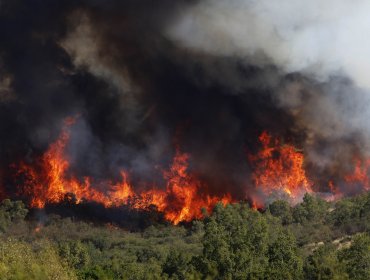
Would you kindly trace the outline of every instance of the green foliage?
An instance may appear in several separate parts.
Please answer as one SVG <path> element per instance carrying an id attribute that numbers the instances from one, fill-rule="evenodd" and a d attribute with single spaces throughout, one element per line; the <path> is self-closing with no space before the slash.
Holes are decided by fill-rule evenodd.
<path id="1" fill-rule="evenodd" d="M 345 198 L 339 201 L 335 205 L 335 210 L 331 212 L 327 219 L 331 223 L 335 226 L 337 230 L 341 230 L 348 234 L 352 234 L 361 231 L 370 231 L 370 192 L 353 198 Z"/>
<path id="2" fill-rule="evenodd" d="M 269 230 L 269 226 L 266 216 L 243 205 L 236 204 L 234 205 L 229 205 L 225 208 L 220 205 L 216 207 L 214 212 L 209 218 L 205 220 L 205 234 L 203 244 L 204 248 L 203 252 L 202 273 L 207 275 L 212 278 L 225 279 L 300 279 L 302 270 L 302 262 L 297 252 L 296 242 L 294 236 L 280 226 L 273 231 Z"/>
<path id="3" fill-rule="evenodd" d="M 77 279 L 74 271 L 67 267 L 67 266 L 59 256 L 53 246 L 47 242 L 37 242 L 31 245 L 27 243 L 10 239 L 9 239 L 0 243 L 0 279 L 8 280 L 29 280 L 58 279 L 62 280 Z"/>
<path id="4" fill-rule="evenodd" d="M 360 234 L 355 237 L 350 247 L 342 250 L 339 255 L 340 260 L 346 265 L 346 270 L 351 279 L 370 279 L 370 235 L 366 233 Z"/>
<path id="5" fill-rule="evenodd" d="M 6 231 L 8 227 L 9 227 L 11 223 L 16 222 L 22 221 L 26 216 L 28 212 L 28 211 L 25 207 L 24 203 L 20 201 L 12 201 L 8 199 L 6 199 L 1 202 L 0 207 L 0 231 Z"/>
<path id="6" fill-rule="evenodd" d="M 90 257 L 87 249 L 85 245 L 80 242 L 82 241 L 76 240 L 78 241 L 71 240 L 73 241 L 68 241 L 59 243 L 59 255 L 65 259 L 68 262 L 69 266 L 70 266 L 76 269 L 80 269 L 85 267 L 89 264 L 90 260 Z"/>
<path id="7" fill-rule="evenodd" d="M 316 279 L 329 280 L 333 279 L 336 280 L 349 279 L 347 274 L 345 270 L 345 265 L 338 260 L 337 253 L 337 248 L 331 244 L 327 244 L 322 246 L 315 250 L 313 254 L 308 257 L 305 263 L 304 269 L 305 279 Z"/>
<path id="8" fill-rule="evenodd" d="M 207 214 L 204 220 L 194 221 L 185 227 L 166 224 L 151 226 L 141 232 L 129 232 L 111 225 L 95 225 L 53 215 L 48 215 L 38 232 L 34 230 L 38 223 L 23 220 L 28 213 L 22 202 L 2 201 L 0 208 L 0 279 L 87 279 L 91 280 L 142 279 L 195 279 L 370 279 L 370 239 L 369 235 L 370 223 L 370 194 L 364 194 L 356 197 L 343 199 L 334 203 L 328 203 L 317 197 L 310 195 L 305 195 L 303 202 L 293 207 L 281 200 L 271 203 L 264 213 L 254 210 L 244 203 L 224 206 L 220 204 L 216 205 L 212 214 Z"/>
<path id="9" fill-rule="evenodd" d="M 201 278 L 201 273 L 197 272 L 192 265 L 191 265 L 189 256 L 186 255 L 181 253 L 182 252 L 171 251 L 162 267 L 164 275 L 165 276 L 166 276 L 170 279 L 176 280 L 199 279 Z"/>
<path id="10" fill-rule="evenodd" d="M 269 208 L 268 208 L 271 214 L 276 217 L 279 217 L 284 225 L 286 225 L 292 223 L 293 219 L 292 210 L 288 202 L 284 200 L 277 200 L 275 201 L 269 205 Z"/>
<path id="11" fill-rule="evenodd" d="M 262 268 L 267 264 L 267 260 L 265 256 L 267 249 L 267 226 L 266 221 L 259 212 L 251 210 L 245 205 L 229 205 L 224 208 L 220 203 L 216 207 L 212 216 L 205 220 L 205 234 L 203 244 L 203 257 L 212 271 L 202 271 L 211 276 L 214 272 L 214 268 L 217 267 L 217 274 L 219 279 L 241 279 L 253 275 L 257 277 L 261 276 L 264 272 Z"/>
<path id="12" fill-rule="evenodd" d="M 269 264 L 267 270 L 267 279 L 301 279 L 302 275 L 302 260 L 298 253 L 298 250 L 295 238 L 288 230 L 283 230 L 277 233 L 277 237 L 275 241 L 269 245 L 268 254 Z"/>
<path id="13" fill-rule="evenodd" d="M 304 223 L 308 221 L 312 221 L 320 219 L 322 219 L 329 208 L 329 204 L 327 202 L 320 198 L 306 193 L 303 198 L 303 202 L 295 207 L 293 210 L 293 218 L 296 223 Z"/>

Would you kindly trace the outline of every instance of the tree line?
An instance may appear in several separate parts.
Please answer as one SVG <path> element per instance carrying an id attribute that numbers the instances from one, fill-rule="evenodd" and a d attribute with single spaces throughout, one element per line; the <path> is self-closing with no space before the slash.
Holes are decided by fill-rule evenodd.
<path id="1" fill-rule="evenodd" d="M 30 217 L 28 210 L 21 201 L 4 200 L 0 205 L 0 279 L 107 279 L 304 279 L 370 279 L 370 192 L 350 198 L 344 198 L 336 202 L 328 202 L 312 195 L 305 194 L 302 203 L 292 206 L 285 200 L 275 200 L 263 211 L 256 211 L 244 202 L 227 205 L 217 204 L 211 214 L 204 212 L 204 219 L 177 226 L 162 222 L 154 223 L 143 230 L 133 232 L 112 224 L 98 224 L 52 214 Z"/>

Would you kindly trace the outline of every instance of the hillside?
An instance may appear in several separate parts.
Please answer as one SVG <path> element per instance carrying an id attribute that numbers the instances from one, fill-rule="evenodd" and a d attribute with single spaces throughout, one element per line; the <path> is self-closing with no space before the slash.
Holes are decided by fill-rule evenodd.
<path id="1" fill-rule="evenodd" d="M 216 205 L 212 213 L 201 220 L 175 226 L 166 222 L 153 220 L 142 230 L 130 230 L 111 223 L 89 222 L 73 217 L 63 217 L 50 213 L 42 215 L 27 210 L 21 201 L 4 200 L 0 205 L 1 244 L 0 249 L 0 279 L 7 279 L 370 279 L 370 192 L 356 197 L 342 199 L 336 202 L 327 202 L 314 196 L 306 195 L 301 203 L 292 208 L 286 201 L 275 201 L 264 211 L 253 210 L 246 203 L 232 204 L 225 207 L 221 204 Z"/>

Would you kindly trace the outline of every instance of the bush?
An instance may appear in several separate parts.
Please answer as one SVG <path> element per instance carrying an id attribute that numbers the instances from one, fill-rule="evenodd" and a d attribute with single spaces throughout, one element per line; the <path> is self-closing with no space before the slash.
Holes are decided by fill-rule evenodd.
<path id="1" fill-rule="evenodd" d="M 1 231 L 5 232 L 10 225 L 14 222 L 24 221 L 23 220 L 26 216 L 28 212 L 28 209 L 26 209 L 24 203 L 20 201 L 12 201 L 8 199 L 6 199 L 1 202 L 0 207 L 0 231 Z"/>
<path id="2" fill-rule="evenodd" d="M 347 272 L 351 279 L 370 279 L 370 236 L 367 232 L 363 234 L 360 234 L 355 237 L 350 247 L 342 250 L 339 254 L 340 260 L 345 264 Z"/>
<path id="3" fill-rule="evenodd" d="M 76 275 L 73 269 L 69 268 L 65 262 L 58 256 L 57 251 L 50 243 L 46 242 L 36 243 L 32 245 L 16 240 L 9 239 L 0 244 L 0 279 L 8 280 L 30 280 L 57 279 L 64 280 L 77 279 Z"/>

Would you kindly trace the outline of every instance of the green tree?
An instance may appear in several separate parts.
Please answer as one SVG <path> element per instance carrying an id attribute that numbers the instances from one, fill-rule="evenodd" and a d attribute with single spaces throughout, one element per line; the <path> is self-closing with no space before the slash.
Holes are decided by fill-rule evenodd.
<path id="1" fill-rule="evenodd" d="M 344 249 L 339 253 L 339 257 L 342 262 L 346 265 L 347 272 L 351 279 L 356 279 L 365 280 L 370 279 L 370 235 L 367 233 L 356 235 L 350 247 L 346 249 Z"/>
<path id="2" fill-rule="evenodd" d="M 331 218 L 336 226 L 342 226 L 350 223 L 359 216 L 360 212 L 360 208 L 350 200 L 348 199 L 343 199 L 336 204 L 334 210 L 331 214 Z"/>
<path id="3" fill-rule="evenodd" d="M 273 243 L 269 245 L 268 252 L 269 265 L 268 266 L 267 279 L 302 279 L 302 261 L 299 256 L 295 238 L 289 231 L 285 230 L 281 230 L 276 234 L 278 235 L 276 239 Z"/>
<path id="4" fill-rule="evenodd" d="M 299 223 L 303 223 L 307 221 L 319 221 L 324 218 L 326 213 L 329 208 L 329 203 L 328 203 L 324 200 L 318 197 L 306 193 L 303 198 L 303 202 L 295 207 L 293 209 L 293 218 L 295 222 Z"/>
<path id="5" fill-rule="evenodd" d="M 305 262 L 304 269 L 304 273 L 305 279 L 314 280 L 314 279 L 329 280 L 342 280 L 349 279 L 347 274 L 345 270 L 345 266 L 338 260 L 337 255 L 337 251 L 336 247 L 331 244 L 327 244 L 322 246 L 315 250 L 313 254 L 308 257 Z"/>
<path id="6" fill-rule="evenodd" d="M 208 275 L 218 275 L 214 278 L 221 279 L 262 279 L 265 272 L 267 264 L 267 256 L 266 258 L 268 235 L 268 230 L 266 220 L 262 214 L 256 211 L 250 209 L 245 205 L 236 204 L 223 207 L 221 204 L 216 206 L 212 215 L 205 220 L 205 234 L 203 242 L 204 249 L 202 254 L 205 261 L 202 265 L 203 269 L 208 269 L 208 271 L 202 271 Z"/>
<path id="7" fill-rule="evenodd" d="M 284 200 L 277 200 L 270 204 L 268 208 L 271 214 L 276 217 L 279 217 L 284 225 L 290 224 L 293 220 L 291 208 L 288 202 Z"/>

